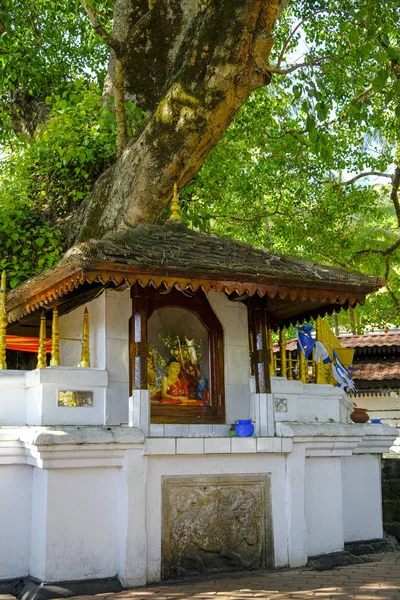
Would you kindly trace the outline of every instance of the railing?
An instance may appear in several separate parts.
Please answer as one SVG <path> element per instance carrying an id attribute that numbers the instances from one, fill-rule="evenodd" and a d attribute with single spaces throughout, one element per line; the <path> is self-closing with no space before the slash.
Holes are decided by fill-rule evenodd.
<path id="1" fill-rule="evenodd" d="M 304 383 L 325 384 L 336 384 L 332 371 L 331 364 L 324 364 L 321 359 L 316 363 L 314 359 L 315 353 L 313 352 L 310 359 L 306 359 L 303 353 L 297 354 L 297 343 L 295 350 L 291 349 L 287 349 L 287 341 L 285 335 L 285 330 L 284 328 L 279 331 L 279 346 L 273 344 L 272 339 L 272 330 L 268 330 L 269 347 L 270 349 L 269 358 L 270 370 L 271 376 L 285 377 L 289 380 L 297 379 Z M 331 329 L 328 324 L 319 316 L 316 320 L 316 340 L 322 342 L 328 352 L 329 356 L 333 361 L 333 351 L 340 355 L 339 357 L 346 368 L 352 361 L 352 350 L 341 348 L 340 342 Z M 344 356 L 345 352 L 349 356 Z"/>

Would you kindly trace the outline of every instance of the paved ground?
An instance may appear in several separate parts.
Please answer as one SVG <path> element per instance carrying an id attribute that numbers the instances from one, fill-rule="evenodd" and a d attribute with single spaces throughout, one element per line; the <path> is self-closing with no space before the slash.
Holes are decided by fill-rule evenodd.
<path id="1" fill-rule="evenodd" d="M 158 600 L 211 600 L 214 596 L 216 600 L 246 600 L 253 598 L 264 600 L 308 600 L 312 599 L 317 600 L 355 600 L 400 599 L 400 552 L 370 556 L 375 562 L 338 568 L 333 570 L 320 572 L 304 569 L 296 571 L 258 572 L 250 576 L 247 572 L 244 577 L 217 578 L 183 584 L 163 585 L 124 591 L 117 594 L 102 594 L 95 596 L 77 596 L 75 600 Z"/>

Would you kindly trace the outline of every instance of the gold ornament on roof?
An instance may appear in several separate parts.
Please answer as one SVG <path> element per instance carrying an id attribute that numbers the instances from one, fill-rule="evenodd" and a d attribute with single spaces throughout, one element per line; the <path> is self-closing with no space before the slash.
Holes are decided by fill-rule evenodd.
<path id="1" fill-rule="evenodd" d="M 177 189 L 177 185 L 175 182 L 174 186 L 174 190 L 173 197 L 171 201 L 170 210 L 171 215 L 170 213 L 169 221 L 180 221 L 180 211 L 178 194 Z"/>
<path id="2" fill-rule="evenodd" d="M 0 369 L 2 370 L 7 369 L 6 356 L 6 329 L 7 325 L 6 306 L 6 274 L 4 270 L 1 277 L 0 296 Z"/>

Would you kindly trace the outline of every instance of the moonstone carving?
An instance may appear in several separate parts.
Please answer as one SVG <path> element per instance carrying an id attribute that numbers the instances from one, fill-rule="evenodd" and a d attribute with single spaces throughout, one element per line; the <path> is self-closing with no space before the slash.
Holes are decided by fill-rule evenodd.
<path id="1" fill-rule="evenodd" d="M 269 475 L 256 475 L 203 476 L 193 477 L 163 477 L 163 504 L 162 573 L 164 579 L 188 576 L 201 573 L 213 573 L 257 569 L 273 566 L 272 518 L 270 498 L 270 482 Z"/>

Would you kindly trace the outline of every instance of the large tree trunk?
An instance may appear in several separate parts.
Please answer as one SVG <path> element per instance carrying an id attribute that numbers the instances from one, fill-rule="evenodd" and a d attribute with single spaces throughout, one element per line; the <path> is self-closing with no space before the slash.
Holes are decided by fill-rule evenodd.
<path id="1" fill-rule="evenodd" d="M 142 222 L 154 222 L 171 197 L 174 182 L 181 189 L 200 168 L 210 151 L 219 140 L 242 104 L 253 90 L 269 83 L 270 78 L 263 68 L 267 64 L 273 41 L 272 32 L 276 20 L 288 1 L 270 0 L 156 0 L 155 4 L 136 0 L 116 0 L 114 36 L 123 39 L 131 27 L 128 41 L 128 53 L 125 57 L 125 81 L 126 99 L 131 99 L 148 114 L 149 118 L 138 136 L 130 141 L 115 164 L 102 175 L 74 217 L 70 229 L 70 243 L 101 236 L 106 232 L 120 226 L 121 220 L 130 226 Z M 137 28 L 131 28 L 137 20 Z"/>

